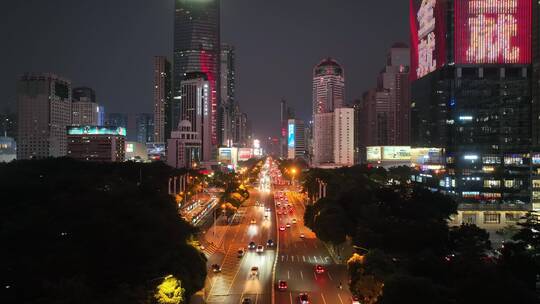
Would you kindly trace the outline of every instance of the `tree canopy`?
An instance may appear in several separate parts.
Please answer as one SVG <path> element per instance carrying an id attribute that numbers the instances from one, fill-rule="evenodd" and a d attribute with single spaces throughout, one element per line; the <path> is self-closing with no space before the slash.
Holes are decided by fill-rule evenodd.
<path id="1" fill-rule="evenodd" d="M 167 190 L 169 176 L 179 173 L 161 163 L 149 164 L 130 163 L 110 164 L 83 162 L 66 159 L 48 159 L 39 161 L 20 161 L 0 165 L 0 193 L 2 193 L 0 238 L 3 249 L 0 260 L 2 280 L 9 288 L 4 290 L 2 303 L 150 303 L 154 301 L 153 295 L 162 277 L 172 275 L 180 282 L 186 298 L 203 287 L 206 274 L 205 257 L 186 241 L 196 231 L 178 216 L 177 206 Z"/>

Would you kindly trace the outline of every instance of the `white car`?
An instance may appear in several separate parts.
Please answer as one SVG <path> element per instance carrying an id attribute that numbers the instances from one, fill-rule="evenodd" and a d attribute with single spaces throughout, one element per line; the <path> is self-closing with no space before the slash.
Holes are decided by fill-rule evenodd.
<path id="1" fill-rule="evenodd" d="M 292 223 L 295 224 L 297 223 L 297 220 L 296 219 L 292 219 Z"/>
<path id="2" fill-rule="evenodd" d="M 264 246 L 260 245 L 258 245 L 256 249 L 257 254 L 258 253 L 262 253 L 264 250 Z"/>

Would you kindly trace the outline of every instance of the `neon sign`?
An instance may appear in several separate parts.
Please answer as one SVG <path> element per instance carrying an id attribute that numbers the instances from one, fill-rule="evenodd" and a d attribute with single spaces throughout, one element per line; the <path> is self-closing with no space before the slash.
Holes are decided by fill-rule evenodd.
<path id="1" fill-rule="evenodd" d="M 526 64 L 531 61 L 531 1 L 527 0 L 457 0 L 455 5 L 456 41 L 455 45 L 456 63 L 465 64 L 499 64 L 503 63 Z"/>
<path id="2" fill-rule="evenodd" d="M 295 128 L 294 124 L 289 124 L 288 127 L 288 147 L 290 148 L 294 148 L 295 146 Z"/>
<path id="3" fill-rule="evenodd" d="M 417 13 L 418 27 L 418 37 L 419 41 L 418 48 L 418 66 L 416 70 L 417 76 L 418 78 L 422 77 L 431 72 L 435 71 L 437 67 L 437 61 L 435 56 L 436 44 L 435 24 L 436 21 L 434 13 L 434 9 L 436 4 L 436 0 L 423 0 L 420 8 Z"/>

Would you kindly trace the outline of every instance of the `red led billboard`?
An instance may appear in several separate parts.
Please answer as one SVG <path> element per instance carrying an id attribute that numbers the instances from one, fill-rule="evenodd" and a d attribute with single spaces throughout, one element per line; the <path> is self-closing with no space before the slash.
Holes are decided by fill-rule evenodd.
<path id="1" fill-rule="evenodd" d="M 531 17 L 532 11 L 531 0 L 455 0 L 455 64 L 527 64 L 531 62 Z"/>
<path id="2" fill-rule="evenodd" d="M 444 65 L 446 60 L 446 16 L 445 12 L 446 0 L 410 0 L 410 18 L 411 40 L 411 81 L 420 78 L 436 70 Z"/>

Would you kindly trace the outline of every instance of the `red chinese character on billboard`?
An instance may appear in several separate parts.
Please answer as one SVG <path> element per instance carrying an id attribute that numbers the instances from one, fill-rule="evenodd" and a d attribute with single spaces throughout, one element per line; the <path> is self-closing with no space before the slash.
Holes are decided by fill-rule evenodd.
<path id="1" fill-rule="evenodd" d="M 455 0 L 455 61 L 459 64 L 502 64 L 506 63 L 519 64 L 528 64 L 531 60 L 531 17 L 532 9 L 530 0 Z"/>
<path id="2" fill-rule="evenodd" d="M 422 77 L 438 69 L 444 64 L 446 59 L 445 40 L 445 19 L 445 0 L 410 0 L 410 15 L 411 37 L 411 79 L 414 80 Z"/>

